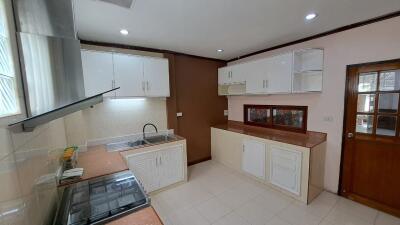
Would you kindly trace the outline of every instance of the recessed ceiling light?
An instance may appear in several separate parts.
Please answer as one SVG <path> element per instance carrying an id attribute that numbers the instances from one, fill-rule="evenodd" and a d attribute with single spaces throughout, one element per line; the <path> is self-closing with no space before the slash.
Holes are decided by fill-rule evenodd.
<path id="1" fill-rule="evenodd" d="M 128 35 L 129 34 L 128 30 L 125 29 L 121 29 L 120 32 L 122 35 Z"/>
<path id="2" fill-rule="evenodd" d="M 220 53 L 224 51 L 223 49 L 217 49 L 216 51 Z"/>
<path id="3" fill-rule="evenodd" d="M 309 13 L 311 14 L 307 14 L 305 18 L 307 20 L 312 20 L 316 18 L 317 16 L 317 14 L 315 13 Z"/>

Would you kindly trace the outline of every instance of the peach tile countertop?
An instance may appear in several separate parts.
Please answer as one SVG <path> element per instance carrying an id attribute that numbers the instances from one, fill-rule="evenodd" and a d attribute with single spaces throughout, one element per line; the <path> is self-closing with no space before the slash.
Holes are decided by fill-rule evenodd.
<path id="1" fill-rule="evenodd" d="M 110 222 L 111 223 L 107 223 L 107 225 L 163 225 L 159 217 L 153 208 L 154 207 L 147 207 L 136 212 L 125 216 L 118 219 Z"/>

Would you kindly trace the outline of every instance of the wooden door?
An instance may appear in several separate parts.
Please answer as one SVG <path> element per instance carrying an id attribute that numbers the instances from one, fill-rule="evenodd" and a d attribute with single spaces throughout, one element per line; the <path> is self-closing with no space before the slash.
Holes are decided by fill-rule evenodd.
<path id="1" fill-rule="evenodd" d="M 114 76 L 113 75 L 113 60 L 112 53 L 91 51 L 87 50 L 82 50 L 81 52 L 83 72 L 85 95 L 86 97 L 90 97 L 106 91 L 111 90 L 113 87 Z M 115 92 L 105 94 L 105 96 L 115 96 Z"/>
<path id="2" fill-rule="evenodd" d="M 218 96 L 218 68 L 225 66 L 225 62 L 216 60 L 194 57 L 183 55 L 175 55 L 167 54 L 170 62 L 171 78 L 171 97 L 167 99 L 168 124 L 168 128 L 174 129 L 177 134 L 187 139 L 187 143 L 188 165 L 211 159 L 211 126 L 216 124 L 227 123 L 227 116 L 224 116 L 224 110 L 228 110 L 227 98 L 223 96 Z M 182 116 L 177 117 L 178 112 L 182 112 Z"/>
<path id="3" fill-rule="evenodd" d="M 136 56 L 130 55 L 113 53 L 114 68 L 115 86 L 121 88 L 116 91 L 116 95 L 119 97 L 137 97 L 144 96 L 144 89 L 145 87 L 143 81 L 143 57 Z"/>
<path id="4" fill-rule="evenodd" d="M 145 88 L 146 96 L 155 97 L 166 97 L 170 96 L 169 75 L 168 64 L 168 60 L 163 58 L 159 58 L 145 57 L 144 60 L 144 79 L 146 82 Z"/>
<path id="5" fill-rule="evenodd" d="M 400 91 L 400 60 L 393 61 L 358 65 L 348 67 L 347 79 L 345 113 L 341 178 L 340 194 L 346 197 L 385 211 L 400 216 L 400 139 L 399 135 L 400 121 L 399 99 Z"/>
<path id="6" fill-rule="evenodd" d="M 261 179 L 265 179 L 265 171 L 266 149 L 266 144 L 258 141 L 252 140 L 244 140 L 243 143 L 242 169 L 242 170 L 252 175 Z"/>

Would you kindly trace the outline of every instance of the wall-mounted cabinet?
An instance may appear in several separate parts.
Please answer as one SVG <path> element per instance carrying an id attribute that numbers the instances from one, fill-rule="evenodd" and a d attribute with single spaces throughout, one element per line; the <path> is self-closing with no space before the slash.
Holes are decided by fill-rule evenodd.
<path id="1" fill-rule="evenodd" d="M 235 65 L 219 68 L 218 81 L 219 86 L 224 88 L 219 88 L 219 95 L 248 95 L 271 94 L 304 93 L 302 92 L 318 92 L 322 91 L 323 50 L 319 49 L 304 49 L 270 57 Z M 236 88 L 235 91 L 229 91 L 231 86 L 236 86 L 241 83 L 240 89 Z"/>
<path id="2" fill-rule="evenodd" d="M 85 92 L 87 97 L 92 96 L 101 92 L 117 87 L 121 88 L 114 93 L 110 93 L 105 96 L 112 97 L 167 97 L 170 95 L 169 86 L 169 71 L 168 60 L 164 58 L 157 58 L 132 55 L 118 53 L 94 51 L 90 50 L 81 50 L 84 80 Z"/>

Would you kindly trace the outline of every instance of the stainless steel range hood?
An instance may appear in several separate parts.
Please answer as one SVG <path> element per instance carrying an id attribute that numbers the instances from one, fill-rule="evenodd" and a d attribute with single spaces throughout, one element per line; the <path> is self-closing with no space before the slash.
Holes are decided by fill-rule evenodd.
<path id="1" fill-rule="evenodd" d="M 68 114 L 98 103 L 102 101 L 102 93 L 85 99 L 84 85 L 80 47 L 80 42 L 76 37 L 73 14 L 73 0 L 13 0 L 14 12 L 16 20 L 18 43 L 25 97 L 26 109 L 29 118 L 13 125 L 21 124 L 25 131 L 30 131 L 36 126 L 49 121 L 59 118 Z"/>

